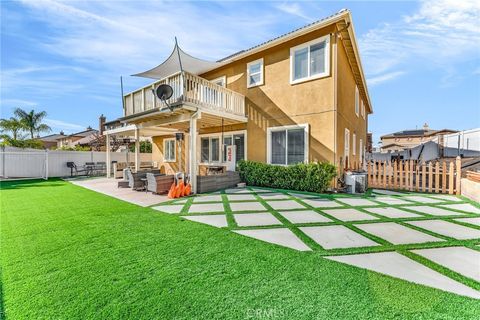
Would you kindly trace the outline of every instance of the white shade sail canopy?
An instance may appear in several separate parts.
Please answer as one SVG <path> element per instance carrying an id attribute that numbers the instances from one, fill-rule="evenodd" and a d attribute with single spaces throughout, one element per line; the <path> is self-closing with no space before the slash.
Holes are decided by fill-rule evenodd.
<path id="1" fill-rule="evenodd" d="M 186 53 L 180 48 L 176 42 L 173 50 L 169 57 L 161 64 L 149 70 L 133 75 L 134 76 L 156 79 L 162 79 L 181 71 L 185 71 L 195 75 L 199 75 L 222 65 L 222 63 L 216 62 L 212 62 L 196 58 Z"/>

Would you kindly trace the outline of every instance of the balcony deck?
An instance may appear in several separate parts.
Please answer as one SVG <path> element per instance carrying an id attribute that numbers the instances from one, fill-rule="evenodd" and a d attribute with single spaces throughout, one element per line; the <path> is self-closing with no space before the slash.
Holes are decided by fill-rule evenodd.
<path id="1" fill-rule="evenodd" d="M 156 112 L 156 119 L 162 113 L 166 116 L 177 116 L 190 111 L 198 109 L 204 113 L 219 117 L 230 119 L 237 121 L 246 122 L 245 105 L 245 97 L 236 92 L 218 85 L 195 75 L 185 72 L 180 72 L 171 76 L 153 83 L 140 89 L 124 95 L 124 119 L 132 119 L 140 117 L 147 118 Z M 166 102 L 173 107 L 175 111 L 171 112 L 165 105 L 165 103 L 156 97 L 153 90 L 160 84 L 169 84 L 173 89 L 173 96 Z"/>

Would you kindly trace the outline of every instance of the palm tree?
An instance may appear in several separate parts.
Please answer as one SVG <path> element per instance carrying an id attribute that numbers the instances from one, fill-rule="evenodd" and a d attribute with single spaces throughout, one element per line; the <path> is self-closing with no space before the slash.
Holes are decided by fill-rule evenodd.
<path id="1" fill-rule="evenodd" d="M 23 122 L 16 118 L 12 117 L 9 119 L 0 119 L 0 131 L 3 132 L 11 132 L 13 140 L 17 140 L 19 138 L 23 138 L 20 136 L 20 132 L 26 129 L 26 128 Z"/>
<path id="2" fill-rule="evenodd" d="M 34 139 L 34 133 L 47 132 L 51 131 L 51 128 L 46 124 L 42 123 L 42 121 L 48 114 L 44 111 L 37 113 L 33 110 L 29 112 L 23 110 L 18 108 L 13 112 L 20 120 L 24 125 L 26 129 L 30 133 L 31 139 Z"/>

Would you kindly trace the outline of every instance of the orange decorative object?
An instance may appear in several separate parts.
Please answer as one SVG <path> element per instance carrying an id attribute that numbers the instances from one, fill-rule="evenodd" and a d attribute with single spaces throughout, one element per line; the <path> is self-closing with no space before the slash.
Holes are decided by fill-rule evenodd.
<path id="1" fill-rule="evenodd" d="M 185 196 L 189 196 L 191 193 L 191 185 L 192 184 L 188 183 L 185 188 L 185 193 L 184 191 Z"/>
<path id="2" fill-rule="evenodd" d="M 176 193 L 176 187 L 175 182 L 173 183 L 172 184 L 168 193 L 168 198 L 173 199 L 175 197 Z"/>
<path id="3" fill-rule="evenodd" d="M 183 180 L 179 180 L 181 181 L 179 182 L 177 187 L 176 188 L 176 192 L 175 197 L 177 198 L 181 197 L 184 191 L 184 186 L 185 188 Z"/>

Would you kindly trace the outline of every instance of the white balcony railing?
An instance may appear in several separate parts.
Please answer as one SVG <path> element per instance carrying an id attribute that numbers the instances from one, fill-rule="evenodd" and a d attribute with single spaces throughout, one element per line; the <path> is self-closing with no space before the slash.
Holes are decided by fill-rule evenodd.
<path id="1" fill-rule="evenodd" d="M 184 102 L 198 106 L 201 109 L 206 109 L 212 111 L 218 111 L 239 116 L 245 116 L 245 97 L 236 92 L 213 83 L 207 80 L 192 74 L 184 72 L 184 77 L 180 72 L 164 79 L 157 81 L 150 85 L 125 95 L 124 98 L 124 107 L 125 105 L 124 115 L 128 116 L 164 106 L 163 102 L 155 96 L 152 90 L 161 84 L 169 84 L 173 89 L 173 95 L 167 102 L 171 104 Z"/>

